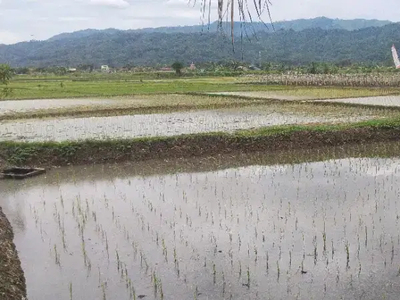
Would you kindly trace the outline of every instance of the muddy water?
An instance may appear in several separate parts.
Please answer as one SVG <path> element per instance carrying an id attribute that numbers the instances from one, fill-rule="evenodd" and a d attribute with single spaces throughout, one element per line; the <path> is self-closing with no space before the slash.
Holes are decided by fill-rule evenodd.
<path id="1" fill-rule="evenodd" d="M 253 98 L 267 99 L 284 100 L 307 100 L 311 97 L 301 96 L 285 95 L 285 94 L 267 91 L 253 91 L 251 92 L 227 92 L 211 93 L 208 94 L 212 95 L 226 95 L 237 96 Z"/>
<path id="2" fill-rule="evenodd" d="M 154 161 L 136 164 L 55 169 L 46 175 L 22 182 L 0 181 L 1 196 L 0 202 L 14 227 L 16 243 L 26 275 L 30 300 L 71 299 L 134 299 L 133 294 L 152 299 L 178 299 L 397 299 L 400 292 L 399 274 L 400 258 L 400 233 L 398 196 L 400 192 L 400 158 L 345 158 L 292 164 L 276 164 L 273 158 L 263 159 L 262 154 L 255 154 L 254 159 L 250 157 L 234 157 L 188 161 Z M 291 152 L 288 161 L 297 159 L 296 153 Z"/>
<path id="3" fill-rule="evenodd" d="M 210 132 L 232 132 L 236 130 L 287 124 L 298 124 L 318 122 L 343 122 L 361 120 L 374 117 L 362 116 L 358 117 L 350 116 L 346 117 L 310 116 L 299 113 L 283 113 L 275 112 L 267 107 L 255 109 L 227 109 L 170 113 L 166 114 L 133 115 L 125 116 L 98 117 L 71 119 L 56 119 L 9 121 L 0 122 L 0 141 L 58 141 L 92 139 L 114 139 L 142 137 L 165 136 Z"/>
<path id="4" fill-rule="evenodd" d="M 318 101 L 338 103 L 344 103 L 357 104 L 366 105 L 379 106 L 396 107 L 400 107 L 400 96 L 382 96 L 378 97 L 370 97 L 356 98 L 340 99 L 320 100 Z"/>
<path id="5" fill-rule="evenodd" d="M 299 96 L 288 95 L 265 91 L 257 91 L 253 92 L 231 92 L 211 93 L 209 94 L 220 95 L 227 95 L 247 97 L 253 98 L 268 99 L 285 100 L 289 101 L 302 100 L 309 100 L 315 98 L 314 102 L 324 102 L 343 103 L 358 104 L 376 106 L 400 107 L 400 96 L 385 96 L 367 97 L 353 98 L 333 99 L 319 100 L 315 97 Z"/>
<path id="6" fill-rule="evenodd" d="M 91 99 L 49 99 L 27 100 L 20 100 L 0 101 L 0 116 L 3 115 L 13 113 L 23 112 L 47 109 L 70 108 L 74 107 L 93 106 L 108 106 L 121 104 L 126 102 L 126 100 L 112 99 Z"/>

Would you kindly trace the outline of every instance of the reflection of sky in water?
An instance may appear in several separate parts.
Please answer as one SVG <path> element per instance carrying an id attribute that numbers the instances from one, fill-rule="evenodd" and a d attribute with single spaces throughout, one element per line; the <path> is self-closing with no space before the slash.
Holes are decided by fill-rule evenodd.
<path id="1" fill-rule="evenodd" d="M 256 128 L 268 126 L 301 123 L 324 122 L 337 122 L 361 120 L 366 117 L 354 118 L 355 117 L 329 118 L 325 116 L 313 117 L 297 114 L 245 112 L 230 110 L 215 110 L 213 111 L 197 111 L 193 112 L 160 114 L 82 118 L 70 119 L 55 119 L 8 121 L 0 122 L 0 140 L 47 141 L 58 141 L 88 139 L 102 139 L 162 136 L 210 132 L 232 132 L 236 130 Z"/>
<path id="2" fill-rule="evenodd" d="M 355 104 L 372 105 L 391 106 L 395 107 L 399 107 L 400 105 L 400 96 L 382 96 L 378 97 L 368 97 L 358 98 L 340 99 L 324 100 L 322 101 L 327 101 L 337 103 L 348 103 Z"/>
<path id="3" fill-rule="evenodd" d="M 78 107 L 91 105 L 92 106 L 113 106 L 127 102 L 126 100 L 112 99 L 86 99 L 48 99 L 30 100 L 0 101 L 0 116 L 5 114 L 23 112 L 33 112 L 36 110 L 50 109 L 54 109 L 74 107 L 74 108 Z"/>
<path id="4" fill-rule="evenodd" d="M 30 299 L 69 299 L 68 283 L 72 281 L 76 299 L 101 299 L 101 281 L 108 281 L 107 299 L 130 299 L 116 265 L 116 250 L 120 260 L 124 262 L 138 292 L 153 300 L 150 277 L 153 270 L 160 276 L 166 298 L 191 299 L 196 285 L 204 299 L 227 299 L 232 292 L 232 299 L 340 299 L 379 299 L 386 295 L 386 299 L 398 299 L 400 288 L 397 275 L 400 262 L 400 233 L 398 195 L 400 191 L 399 158 L 383 159 L 350 158 L 308 163 L 265 166 L 261 164 L 198 173 L 154 174 L 144 171 L 146 164 L 132 165 L 109 172 L 114 166 L 92 166 L 54 170 L 45 175 L 23 182 L 0 182 L 3 195 L 0 202 L 15 227 L 23 219 L 25 226 L 16 230 L 16 242 L 27 278 Z M 79 218 L 73 216 L 73 202 L 77 214 L 78 200 L 86 220 L 84 239 L 92 266 L 90 271 L 83 265 L 81 238 L 79 234 Z M 145 257 L 150 271 L 140 264 L 140 256 L 134 259 L 132 241 Z M 60 219 L 65 228 L 67 251 L 63 250 L 58 226 Z M 56 266 L 52 252 L 55 244 L 59 250 L 62 267 Z M 110 253 L 110 264 L 106 252 L 102 231 L 107 234 Z M 175 248 L 180 267 L 180 277 L 176 273 L 173 255 Z M 348 242 L 349 248 L 350 268 L 346 268 L 346 253 L 345 246 Z M 245 287 L 247 268 L 251 275 L 251 288 Z M 168 250 L 168 262 L 163 255 L 162 239 Z M 226 295 L 222 294 L 222 271 L 226 282 Z M 213 283 L 213 263 L 217 273 L 216 284 Z M 326 235 L 326 253 L 323 248 L 324 227 Z M 307 273 L 302 275 L 300 269 L 302 262 Z M 281 273 L 278 279 L 277 262 Z M 127 231 L 132 240 L 127 240 Z"/>

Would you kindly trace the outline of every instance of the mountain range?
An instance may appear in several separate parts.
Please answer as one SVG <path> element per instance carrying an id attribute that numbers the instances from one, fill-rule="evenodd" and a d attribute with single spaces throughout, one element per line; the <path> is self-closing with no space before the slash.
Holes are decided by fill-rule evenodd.
<path id="1" fill-rule="evenodd" d="M 233 44 L 230 35 L 230 24 L 224 22 L 220 29 L 217 22 L 202 26 L 192 26 L 149 28 L 133 30 L 106 29 L 102 30 L 89 29 L 70 33 L 62 33 L 44 41 L 35 41 L 23 42 L 12 45 L 0 45 L 0 63 L 8 63 L 14 67 L 29 66 L 35 67 L 54 66 L 52 65 L 71 67 L 83 64 L 92 64 L 96 66 L 106 64 L 117 67 L 128 65 L 169 65 L 175 61 L 181 61 L 186 64 L 192 61 L 196 63 L 213 61 L 242 60 L 249 62 L 259 61 L 296 64 L 305 64 L 315 61 L 337 62 L 346 60 L 359 63 L 378 64 L 391 64 L 390 45 L 400 42 L 400 24 L 387 21 L 358 19 L 350 20 L 321 18 L 277 22 L 272 24 L 259 22 L 234 24 L 235 40 Z"/>

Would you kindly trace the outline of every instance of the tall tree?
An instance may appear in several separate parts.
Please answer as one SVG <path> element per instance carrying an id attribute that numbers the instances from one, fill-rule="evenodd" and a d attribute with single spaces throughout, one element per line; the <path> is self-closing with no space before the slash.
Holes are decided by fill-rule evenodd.
<path id="1" fill-rule="evenodd" d="M 182 70 L 184 66 L 183 65 L 181 62 L 174 62 L 171 66 L 175 71 L 177 75 L 180 75 L 181 74 L 181 70 Z"/>

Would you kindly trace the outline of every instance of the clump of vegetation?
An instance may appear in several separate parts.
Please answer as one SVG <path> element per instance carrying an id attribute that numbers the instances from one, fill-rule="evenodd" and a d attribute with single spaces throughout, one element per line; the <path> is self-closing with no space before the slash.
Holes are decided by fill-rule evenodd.
<path id="1" fill-rule="evenodd" d="M 183 67 L 183 63 L 176 61 L 178 62 L 174 62 L 171 66 L 173 68 L 177 75 L 181 75 L 181 70 L 182 70 L 184 66 Z"/>
<path id="2" fill-rule="evenodd" d="M 0 83 L 4 85 L 7 85 L 9 81 L 12 77 L 14 73 L 10 66 L 5 64 L 0 64 Z M 0 92 L 0 98 L 6 98 L 11 96 L 13 91 L 13 88 L 3 87 Z"/>
<path id="3" fill-rule="evenodd" d="M 309 72 L 304 73 L 295 71 L 282 74 L 277 74 L 247 75 L 241 82 L 275 85 L 300 86 L 329 86 L 352 87 L 398 87 L 400 84 L 400 78 L 397 73 L 366 73 L 354 74 L 350 73 L 334 74 L 325 73 L 319 74 L 316 65 L 311 65 Z"/>
<path id="4" fill-rule="evenodd" d="M 5 64 L 0 64 L 0 83 L 4 84 L 8 84 L 9 80 L 12 78 L 13 74 L 13 72 L 10 66 Z"/>

